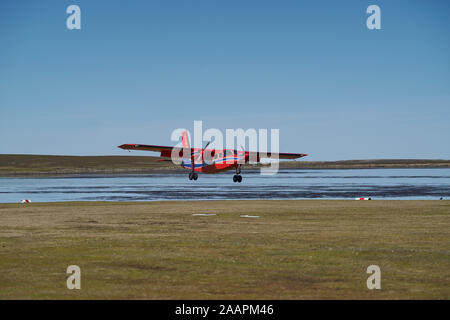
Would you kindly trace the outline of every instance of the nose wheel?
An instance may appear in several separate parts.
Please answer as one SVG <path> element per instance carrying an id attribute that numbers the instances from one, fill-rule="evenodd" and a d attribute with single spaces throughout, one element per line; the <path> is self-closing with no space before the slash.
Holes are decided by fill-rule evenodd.
<path id="1" fill-rule="evenodd" d="M 189 175 L 189 180 L 197 180 L 198 178 L 198 174 L 195 172 L 190 172 Z"/>

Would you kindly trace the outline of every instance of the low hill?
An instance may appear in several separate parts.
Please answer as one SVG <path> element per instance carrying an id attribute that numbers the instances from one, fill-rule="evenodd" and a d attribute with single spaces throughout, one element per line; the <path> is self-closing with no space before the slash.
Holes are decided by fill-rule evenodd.
<path id="1" fill-rule="evenodd" d="M 162 158 L 147 156 L 66 156 L 44 155 L 12 155 L 4 154 L 0 156 L 0 175 L 52 174 L 81 174 L 104 173 L 114 174 L 123 173 L 160 172 L 165 170 L 174 171 L 183 169 L 175 165 L 170 161 L 158 161 Z"/>
<path id="2" fill-rule="evenodd" d="M 160 161 L 162 158 L 149 156 L 66 156 L 44 155 L 22 155 L 0 154 L 0 176 L 46 175 L 83 174 L 119 174 L 142 173 L 154 173 L 171 172 L 169 173 L 185 172 L 183 169 L 169 161 Z M 373 168 L 450 168 L 450 160 L 390 159 L 380 159 L 376 160 L 353 160 L 331 161 L 286 161 L 280 162 L 280 168 L 305 169 L 350 169 Z M 260 166 L 250 164 L 249 168 L 257 168 Z"/>
<path id="3" fill-rule="evenodd" d="M 417 159 L 375 159 L 371 160 L 351 160 L 329 161 L 296 161 L 280 162 L 280 168 L 316 169 L 349 169 L 384 168 L 450 168 L 450 160 L 439 160 Z"/>

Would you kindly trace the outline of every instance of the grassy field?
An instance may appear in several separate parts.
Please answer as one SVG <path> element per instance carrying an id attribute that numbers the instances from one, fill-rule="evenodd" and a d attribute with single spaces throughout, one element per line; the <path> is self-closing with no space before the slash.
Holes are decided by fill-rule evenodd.
<path id="1" fill-rule="evenodd" d="M 51 299 L 55 298 L 70 299 L 88 298 L 93 299 L 313 299 L 450 299 L 450 201 L 358 201 L 308 200 L 276 201 L 265 201 L 152 202 L 132 203 L 80 202 L 58 203 L 0 204 L 0 298 Z M 66 285 L 66 268 L 73 264 L 81 267 L 81 290 L 67 290 Z M 381 268 L 381 290 L 368 290 L 366 268 L 373 263 Z M 192 216 L 199 213 L 215 213 L 217 216 Z M 241 218 L 246 214 L 260 218 Z"/>
<path id="2" fill-rule="evenodd" d="M 40 155 L 16 155 L 0 154 L 0 176 L 54 175 L 81 174 L 110 174 L 178 172 L 186 173 L 183 169 L 169 161 L 160 162 L 161 158 L 150 156 L 66 156 Z M 321 161 L 306 161 L 302 159 L 298 161 L 284 161 L 280 162 L 280 168 L 315 169 L 349 169 L 372 168 L 450 168 L 450 160 L 411 160 L 405 159 L 365 160 Z M 245 168 L 258 168 L 258 166 L 248 165 Z"/>

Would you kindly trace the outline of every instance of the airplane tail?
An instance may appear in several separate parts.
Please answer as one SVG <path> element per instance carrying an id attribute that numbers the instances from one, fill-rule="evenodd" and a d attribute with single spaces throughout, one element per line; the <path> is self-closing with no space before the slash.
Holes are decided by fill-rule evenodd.
<path id="1" fill-rule="evenodd" d="M 187 132 L 188 131 L 184 131 L 182 134 L 182 147 L 185 148 L 190 148 L 189 139 Z"/>

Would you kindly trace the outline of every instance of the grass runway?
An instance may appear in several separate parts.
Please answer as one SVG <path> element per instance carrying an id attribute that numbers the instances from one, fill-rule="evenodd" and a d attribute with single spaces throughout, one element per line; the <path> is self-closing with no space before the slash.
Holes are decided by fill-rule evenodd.
<path id="1" fill-rule="evenodd" d="M 355 299 L 450 299 L 450 201 L 401 201 L 278 200 L 258 201 L 138 202 L 81 202 L 14 204 L 0 204 L 0 299 Z M 68 290 L 66 286 L 66 267 L 77 264 L 81 269 L 81 290 Z M 368 290 L 366 268 L 373 263 L 381 268 L 381 290 Z M 216 216 L 192 216 L 199 213 L 214 213 Z M 242 218 L 241 215 L 258 216 L 260 218 Z"/>

